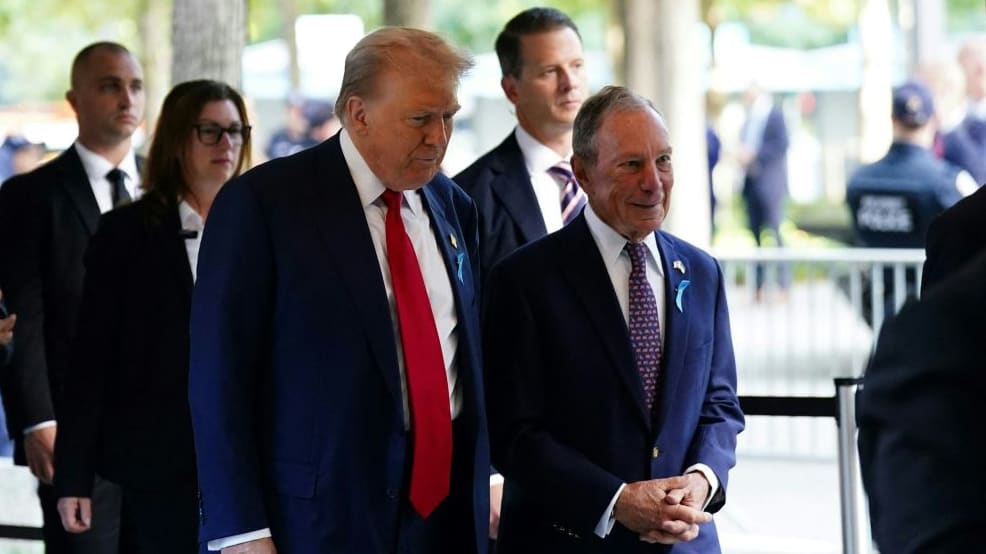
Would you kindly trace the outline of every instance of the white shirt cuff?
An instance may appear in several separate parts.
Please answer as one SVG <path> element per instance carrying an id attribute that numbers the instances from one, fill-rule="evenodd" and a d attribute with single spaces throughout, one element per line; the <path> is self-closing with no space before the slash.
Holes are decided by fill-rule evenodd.
<path id="1" fill-rule="evenodd" d="M 612 530 L 615 524 L 615 518 L 613 514 L 615 504 L 626 484 L 625 482 L 617 490 L 595 528 L 594 533 L 601 538 L 605 538 Z"/>
<path id="2" fill-rule="evenodd" d="M 35 431 L 42 429 L 51 427 L 55 427 L 57 424 L 55 420 L 49 420 L 34 425 L 26 428 L 23 430 L 23 434 L 26 435 Z"/>
<path id="3" fill-rule="evenodd" d="M 706 478 L 710 486 L 708 495 L 702 506 L 703 511 L 707 507 L 718 490 L 719 486 L 718 478 L 708 465 L 697 463 L 686 469 L 684 473 L 699 472 Z"/>
<path id="4" fill-rule="evenodd" d="M 269 528 L 265 528 L 259 530 L 232 536 L 209 541 L 207 546 L 209 551 L 219 551 L 225 548 L 247 542 L 264 538 L 271 537 L 271 533 Z"/>
<path id="5" fill-rule="evenodd" d="M 491 487 L 498 485 L 502 485 L 505 480 L 501 473 L 495 473 L 490 475 L 489 483 Z"/>

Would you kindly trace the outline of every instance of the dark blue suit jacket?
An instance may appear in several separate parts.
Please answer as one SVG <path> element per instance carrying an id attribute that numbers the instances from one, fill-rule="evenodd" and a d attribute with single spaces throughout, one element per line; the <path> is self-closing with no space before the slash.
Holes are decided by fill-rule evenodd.
<path id="1" fill-rule="evenodd" d="M 720 479 L 721 489 L 708 509 L 715 512 L 723 505 L 729 469 L 734 465 L 736 437 L 744 422 L 736 395 L 736 374 L 722 274 L 716 262 L 707 254 L 662 231 L 656 237 L 665 263 L 667 315 L 661 386 L 656 417 L 652 419 L 647 412 L 624 317 L 601 257 L 582 215 L 565 228 L 523 248 L 495 268 L 489 278 L 488 304 L 484 316 L 484 350 L 494 463 L 506 477 L 498 550 L 502 554 L 546 552 L 607 553 L 668 553 L 668 546 L 643 544 L 636 535 L 618 524 L 604 541 L 595 536 L 593 530 L 621 483 L 680 475 L 693 463 L 706 463 Z M 719 553 L 714 524 L 706 524 L 695 541 L 675 547 L 673 553 Z M 676 308 L 676 291 L 682 286 L 682 310 Z M 677 260 L 686 269 L 684 274 L 671 267 Z"/>
<path id="2" fill-rule="evenodd" d="M 774 228 L 779 224 L 783 211 L 783 205 L 788 193 L 787 162 L 787 150 L 790 144 L 782 110 L 775 105 L 769 113 L 764 127 L 762 139 L 755 157 L 745 172 L 743 194 L 748 202 L 755 203 L 761 223 Z"/>
<path id="3" fill-rule="evenodd" d="M 970 115 L 963 119 L 960 125 L 944 135 L 944 159 L 957 166 L 968 171 L 979 185 L 986 184 L 986 121 L 975 118 Z"/>
<path id="4" fill-rule="evenodd" d="M 920 302 L 907 305 L 882 327 L 880 338 L 857 399 L 858 438 L 862 480 L 868 495 L 873 535 L 882 552 L 901 554 L 962 554 L 983 551 L 982 529 L 986 526 L 986 503 L 982 502 L 986 484 L 986 444 L 982 435 L 982 404 L 986 389 L 986 362 L 981 344 L 986 333 L 986 257 L 980 256 L 962 270 L 929 291 Z"/>
<path id="5" fill-rule="evenodd" d="M 520 247 L 547 234 L 545 225 L 530 178 L 522 152 L 517 142 L 515 132 L 511 132 L 502 143 L 481 157 L 453 178 L 475 201 L 479 212 L 480 232 L 480 252 L 481 266 L 486 273 L 496 263 Z"/>
<path id="6" fill-rule="evenodd" d="M 393 326 L 383 280 L 359 197 L 345 162 L 338 135 L 313 148 L 263 164 L 225 186 L 212 207 L 202 244 L 192 310 L 190 396 L 202 499 L 202 541 L 270 527 L 278 550 L 287 553 L 395 553 L 400 509 L 405 498 L 411 441 L 404 429 L 401 388 Z M 485 552 L 488 521 L 488 444 L 479 353 L 477 238 L 474 205 L 448 178 L 439 175 L 421 190 L 451 281 L 458 315 L 458 373 L 464 408 L 456 422 L 466 440 L 455 443 L 453 457 L 466 462 L 466 478 L 452 484 L 452 496 L 459 495 L 471 509 L 463 510 L 455 530 L 475 538 L 476 552 Z"/>

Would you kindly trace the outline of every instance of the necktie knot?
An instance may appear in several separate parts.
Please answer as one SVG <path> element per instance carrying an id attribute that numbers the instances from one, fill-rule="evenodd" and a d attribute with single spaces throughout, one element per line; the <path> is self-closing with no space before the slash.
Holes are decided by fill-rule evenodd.
<path id="1" fill-rule="evenodd" d="M 563 160 L 546 170 L 557 181 L 561 187 L 560 194 L 560 205 L 562 213 L 562 219 L 564 224 L 568 224 L 577 217 L 586 201 L 584 194 L 577 182 L 572 171 L 570 162 Z"/>
<path id="2" fill-rule="evenodd" d="M 627 242 L 624 249 L 628 254 L 631 260 L 632 269 L 636 270 L 645 267 L 646 252 L 647 248 L 643 242 Z"/>
<path id="3" fill-rule="evenodd" d="M 111 195 L 113 207 L 116 207 L 131 202 L 131 197 L 125 186 L 126 173 L 114 166 L 105 176 L 107 180 L 111 185 Z"/>
<path id="4" fill-rule="evenodd" d="M 389 210 L 400 210 L 403 193 L 390 189 L 386 189 L 382 194 L 383 199 Z"/>

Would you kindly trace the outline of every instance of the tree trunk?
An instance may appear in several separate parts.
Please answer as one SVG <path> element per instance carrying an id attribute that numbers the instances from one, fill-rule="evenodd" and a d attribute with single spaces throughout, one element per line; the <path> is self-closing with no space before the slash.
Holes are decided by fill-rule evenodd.
<path id="1" fill-rule="evenodd" d="M 429 0 L 384 0 L 383 20 L 385 25 L 403 26 L 412 27 L 423 29 L 430 29 L 431 27 L 429 4 Z"/>
<path id="2" fill-rule="evenodd" d="M 153 132 L 160 106 L 169 89 L 171 64 L 171 45 L 168 35 L 170 16 L 169 12 L 170 4 L 169 0 L 142 0 L 140 6 L 139 28 L 142 44 L 142 57 L 141 61 L 144 72 L 146 100 L 145 117 L 147 131 L 149 135 Z"/>
<path id="3" fill-rule="evenodd" d="M 651 99 L 662 114 L 669 129 L 673 148 L 675 183 L 670 211 L 663 228 L 701 247 L 709 247 L 711 226 L 705 132 L 705 105 L 701 79 L 704 70 L 699 53 L 704 48 L 696 24 L 699 20 L 699 0 L 621 0 L 625 43 L 625 62 L 626 82 L 631 89 Z"/>
<path id="4" fill-rule="evenodd" d="M 298 15 L 297 5 L 295 0 L 279 0 L 282 22 L 282 37 L 287 43 L 289 54 L 289 65 L 291 88 L 292 91 L 299 91 L 301 85 L 300 68 L 298 58 L 298 51 L 295 26 Z"/>
<path id="5" fill-rule="evenodd" d="M 891 15 L 887 0 L 864 0 L 859 19 L 860 45 L 863 59 L 862 80 L 859 96 L 860 122 L 860 161 L 865 163 L 872 162 L 882 157 L 886 152 L 892 139 L 890 120 L 891 110 L 892 65 L 893 49 L 886 46 L 893 43 Z"/>
<path id="6" fill-rule="evenodd" d="M 246 0 L 173 0 L 172 41 L 174 53 L 172 69 L 172 83 L 196 79 L 213 79 L 225 82 L 235 88 L 240 88 L 242 76 L 242 56 L 246 38 Z"/>

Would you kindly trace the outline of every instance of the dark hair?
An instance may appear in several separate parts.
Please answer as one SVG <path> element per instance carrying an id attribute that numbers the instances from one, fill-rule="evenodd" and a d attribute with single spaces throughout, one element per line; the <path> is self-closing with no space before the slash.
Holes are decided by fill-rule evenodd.
<path id="1" fill-rule="evenodd" d="M 383 27 L 370 33 L 358 42 L 346 56 L 344 74 L 339 94 L 334 109 L 337 116 L 344 125 L 348 124 L 346 115 L 348 101 L 352 96 L 370 97 L 377 86 L 376 78 L 386 70 L 392 68 L 400 69 L 399 64 L 409 56 L 418 59 L 427 60 L 442 68 L 458 82 L 463 73 L 473 66 L 472 59 L 452 46 L 438 35 L 427 31 L 405 27 Z"/>
<path id="2" fill-rule="evenodd" d="M 244 128 L 250 124 L 244 101 L 238 92 L 227 84 L 211 80 L 195 80 L 181 83 L 172 88 L 164 100 L 143 172 L 142 186 L 151 198 L 164 205 L 175 205 L 179 196 L 187 193 L 188 188 L 183 171 L 183 157 L 187 143 L 194 136 L 193 129 L 204 106 L 209 102 L 228 100 L 235 104 Z M 238 176 L 244 167 L 249 165 L 251 146 L 250 134 L 245 134 L 240 153 L 240 157 L 234 169 L 233 177 Z"/>
<path id="3" fill-rule="evenodd" d="M 576 116 L 573 126 L 573 155 L 582 159 L 591 164 L 595 163 L 597 154 L 595 138 L 604 116 L 611 112 L 621 112 L 643 110 L 652 110 L 660 116 L 661 114 L 648 99 L 623 86 L 607 86 L 585 101 Z"/>
<path id="4" fill-rule="evenodd" d="M 577 27 L 570 17 L 557 9 L 544 7 L 536 7 L 522 11 L 511 19 L 497 37 L 495 44 L 495 49 L 501 68 L 502 76 L 520 77 L 523 61 L 521 57 L 521 38 L 525 36 L 547 32 L 567 27 L 573 30 L 578 36 L 581 42 L 581 36 Z"/>
<path id="5" fill-rule="evenodd" d="M 90 57 L 96 52 L 101 50 L 105 50 L 116 54 L 132 56 L 132 53 L 125 47 L 118 43 L 107 41 L 100 41 L 88 45 L 77 53 L 72 62 L 70 78 L 71 87 L 75 88 L 84 66 Z"/>

